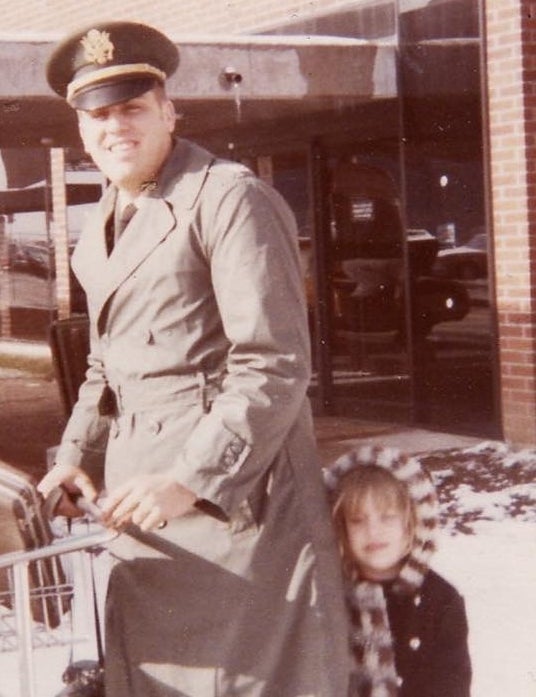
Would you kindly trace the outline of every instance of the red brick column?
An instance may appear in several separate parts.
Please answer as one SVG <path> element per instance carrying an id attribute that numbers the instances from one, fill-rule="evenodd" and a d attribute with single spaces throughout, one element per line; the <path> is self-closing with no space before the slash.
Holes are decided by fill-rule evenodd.
<path id="1" fill-rule="evenodd" d="M 52 189 L 52 204 L 53 216 L 52 231 L 55 253 L 56 279 L 56 293 L 58 308 L 58 317 L 61 319 L 70 316 L 70 284 L 69 269 L 68 236 L 66 210 L 65 162 L 63 148 L 50 148 L 50 161 Z"/>
<path id="2" fill-rule="evenodd" d="M 6 230 L 6 217 L 0 214 L 0 338 L 11 337 L 10 295 L 9 262 L 9 239 Z"/>
<path id="3" fill-rule="evenodd" d="M 536 318 L 536 86 L 536 3 L 516 0 L 486 0 L 487 52 L 487 74 L 488 78 L 495 264 L 503 425 L 505 439 L 519 445 L 536 443 L 536 356 L 535 352 Z"/>

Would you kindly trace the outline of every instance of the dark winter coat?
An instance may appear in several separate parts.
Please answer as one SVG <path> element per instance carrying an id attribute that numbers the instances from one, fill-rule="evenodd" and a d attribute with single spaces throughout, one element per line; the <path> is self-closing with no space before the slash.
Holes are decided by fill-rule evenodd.
<path id="1" fill-rule="evenodd" d="M 436 573 L 429 570 L 419 591 L 409 596 L 397 594 L 390 588 L 385 588 L 389 621 L 394 644 L 396 668 L 401 681 L 399 697 L 470 697 L 471 668 L 468 647 L 468 628 L 464 600 L 453 586 Z"/>

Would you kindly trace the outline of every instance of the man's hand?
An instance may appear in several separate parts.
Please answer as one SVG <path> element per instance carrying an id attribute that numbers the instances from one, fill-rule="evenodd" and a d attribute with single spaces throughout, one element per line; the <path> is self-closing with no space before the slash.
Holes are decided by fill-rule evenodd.
<path id="1" fill-rule="evenodd" d="M 97 492 L 87 474 L 79 467 L 67 465 L 55 465 L 39 483 L 37 489 L 42 493 L 45 498 L 50 494 L 52 490 L 58 487 L 62 487 L 66 493 L 60 500 L 55 510 L 55 513 L 69 517 L 78 517 L 84 514 L 84 511 L 77 507 L 70 496 L 74 498 L 78 496 L 84 497 L 87 501 L 92 502 L 97 498 Z"/>
<path id="2" fill-rule="evenodd" d="M 181 516 L 191 510 L 197 499 L 194 493 L 180 484 L 170 475 L 149 474 L 136 476 L 114 489 L 102 503 L 103 516 L 102 521 L 111 527 L 120 528 L 130 523 L 137 525 L 145 532 L 165 525 L 168 520 Z"/>

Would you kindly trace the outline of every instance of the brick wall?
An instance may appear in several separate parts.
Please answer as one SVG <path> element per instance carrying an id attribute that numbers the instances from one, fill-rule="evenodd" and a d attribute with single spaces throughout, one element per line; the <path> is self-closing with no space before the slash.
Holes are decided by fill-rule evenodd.
<path id="1" fill-rule="evenodd" d="M 53 32 L 58 36 L 91 22 L 102 20 L 131 20 L 147 22 L 173 36 L 192 32 L 200 34 L 227 33 L 244 33 L 257 31 L 300 19 L 312 17 L 334 8 L 358 4 L 342 0 L 229 0 L 225 2 L 219 0 L 131 0 L 127 3 L 122 0 L 26 0 L 22 3 L 0 0 L 0 9 L 3 18 L 0 34 L 27 32 Z"/>
<path id="2" fill-rule="evenodd" d="M 7 273 L 1 272 L 9 267 L 9 241 L 6 232 L 6 219 L 4 215 L 0 215 L 0 336 L 11 336 L 10 298 L 10 287 L 9 278 Z"/>
<path id="3" fill-rule="evenodd" d="M 487 47 L 493 210 L 496 286 L 499 333 L 499 349 L 504 436 L 509 441 L 520 444 L 536 442 L 535 327 L 536 288 L 534 235 L 536 223 L 536 94 L 534 84 L 536 73 L 536 47 L 534 30 L 536 3 L 513 0 L 487 0 Z"/>
<path id="4" fill-rule="evenodd" d="M 58 318 L 62 319 L 70 316 L 70 296 L 68 242 L 68 231 L 66 214 L 65 164 L 64 151 L 60 148 L 50 148 L 50 171 L 52 195 L 52 236 L 55 253 L 56 277 L 56 296 L 58 307 Z"/>

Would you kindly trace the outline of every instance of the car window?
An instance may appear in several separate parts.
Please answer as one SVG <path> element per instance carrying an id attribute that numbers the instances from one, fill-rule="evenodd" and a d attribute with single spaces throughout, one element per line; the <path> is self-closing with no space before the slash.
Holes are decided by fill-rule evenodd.
<path id="1" fill-rule="evenodd" d="M 467 242 L 467 246 L 481 251 L 487 251 L 487 240 L 485 235 L 477 235 L 472 238 Z"/>

